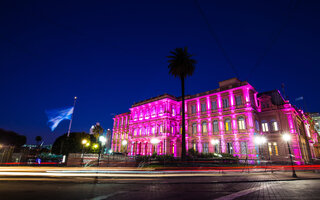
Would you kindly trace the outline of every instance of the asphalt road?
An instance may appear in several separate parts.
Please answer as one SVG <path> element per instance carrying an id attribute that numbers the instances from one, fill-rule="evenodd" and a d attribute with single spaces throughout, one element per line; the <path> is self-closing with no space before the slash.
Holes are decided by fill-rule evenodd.
<path id="1" fill-rule="evenodd" d="M 264 176 L 273 176 L 271 175 L 250 175 L 245 179 L 243 178 L 238 180 L 237 176 L 201 177 L 186 177 L 142 178 L 99 178 L 97 182 L 95 178 L 82 177 L 58 178 L 43 177 L 45 178 L 33 177 L 22 178 L 16 177 L 0 177 L 0 200 L 25 199 L 44 199 L 48 200 L 81 199 L 91 200 L 116 199 L 139 199 L 166 200 L 177 199 L 181 200 L 202 199 L 217 199 L 221 200 L 242 199 L 320 199 L 320 179 L 296 180 L 286 180 L 260 179 Z M 256 176 L 261 176 L 258 180 Z"/>

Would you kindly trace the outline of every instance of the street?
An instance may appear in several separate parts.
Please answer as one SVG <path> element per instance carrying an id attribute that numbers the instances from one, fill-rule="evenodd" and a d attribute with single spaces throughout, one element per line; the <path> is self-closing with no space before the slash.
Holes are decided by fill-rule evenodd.
<path id="1" fill-rule="evenodd" d="M 320 174 L 311 172 L 298 172 L 299 179 L 292 178 L 290 172 L 262 173 L 238 173 L 211 174 L 213 176 L 202 176 L 197 173 L 193 176 L 189 173 L 184 176 L 160 177 L 144 177 L 140 176 L 134 177 L 121 177 L 117 176 L 111 177 L 63 177 L 41 176 L 0 176 L 0 200 L 19 199 L 77 199 L 92 200 L 115 199 L 192 199 L 217 199 L 221 200 L 232 199 L 319 199 L 320 195 Z"/>

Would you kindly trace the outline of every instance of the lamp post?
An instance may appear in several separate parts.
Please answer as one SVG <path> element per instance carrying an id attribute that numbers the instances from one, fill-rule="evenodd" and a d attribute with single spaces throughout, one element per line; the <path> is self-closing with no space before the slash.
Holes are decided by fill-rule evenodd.
<path id="1" fill-rule="evenodd" d="M 293 165 L 293 161 L 290 147 L 289 142 L 291 140 L 291 136 L 288 134 L 286 133 L 282 135 L 283 140 L 286 141 L 288 148 L 290 158 L 292 170 L 292 177 L 297 178 L 297 176 L 295 172 L 294 166 Z"/>
<path id="2" fill-rule="evenodd" d="M 153 153 L 155 152 L 155 146 L 160 142 L 159 139 L 155 138 L 153 138 L 151 139 L 151 143 L 152 143 L 154 148 Z"/>
<path id="3" fill-rule="evenodd" d="M 103 147 L 106 143 L 106 137 L 102 136 L 99 136 L 100 150 L 99 149 L 98 160 L 98 168 L 100 164 L 101 151 L 103 150 Z"/>
<path id="4" fill-rule="evenodd" d="M 84 162 L 84 150 L 85 146 L 88 146 L 90 144 L 87 139 L 84 139 L 81 141 L 82 145 L 82 152 L 81 159 L 82 157 L 81 165 L 83 166 L 84 165 L 83 160 Z"/>
<path id="5" fill-rule="evenodd" d="M 211 144 L 215 146 L 219 144 L 220 143 L 218 139 L 212 139 L 211 142 Z M 216 151 L 216 149 L 214 150 Z M 216 153 L 217 152 L 215 152 L 215 153 Z M 219 151 L 219 153 L 220 153 L 220 152 Z"/>
<path id="6" fill-rule="evenodd" d="M 127 140 L 123 140 L 122 143 L 122 145 L 125 149 L 125 155 L 127 155 L 127 145 L 126 147 L 127 143 Z"/>
<path id="7" fill-rule="evenodd" d="M 262 150 L 263 151 L 261 147 L 261 146 L 267 142 L 266 138 L 263 136 L 256 136 L 254 141 L 258 146 L 259 150 L 259 154 L 261 158 L 260 158 L 262 161 L 262 155 L 263 157 L 262 152 L 263 154 Z"/>

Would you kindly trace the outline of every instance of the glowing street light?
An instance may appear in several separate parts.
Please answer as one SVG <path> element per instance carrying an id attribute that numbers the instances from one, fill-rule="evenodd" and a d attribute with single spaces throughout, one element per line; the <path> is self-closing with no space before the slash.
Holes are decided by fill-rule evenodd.
<path id="1" fill-rule="evenodd" d="M 92 148 L 95 149 L 96 149 L 100 146 L 97 144 L 93 144 Z"/>
<path id="2" fill-rule="evenodd" d="M 126 144 L 127 146 L 127 140 L 123 140 L 122 143 L 122 145 L 125 149 L 125 153 L 127 156 L 127 149 Z"/>
<path id="3" fill-rule="evenodd" d="M 283 140 L 287 142 L 291 140 L 291 136 L 290 135 L 286 133 L 287 134 L 283 134 L 282 136 Z"/>
<path id="4" fill-rule="evenodd" d="M 83 156 L 84 158 L 84 147 L 88 147 L 90 144 L 90 143 L 87 139 L 83 139 L 81 142 L 83 146 L 82 147 L 82 165 L 84 165 L 83 160 L 84 160 Z"/>
<path id="5" fill-rule="evenodd" d="M 211 144 L 215 146 L 215 154 L 216 153 L 219 151 L 218 148 L 216 150 L 216 147 L 219 147 L 216 145 L 219 145 L 220 141 L 217 139 L 213 139 L 209 142 L 211 142 Z"/>
<path id="6" fill-rule="evenodd" d="M 289 142 L 291 140 L 291 136 L 287 133 L 286 133 L 282 135 L 283 140 L 287 143 L 289 153 L 292 169 L 292 176 L 295 178 L 297 178 L 297 176 L 295 172 L 294 166 L 293 165 L 293 161 L 290 147 Z"/>
<path id="7" fill-rule="evenodd" d="M 154 151 L 153 152 L 157 151 L 156 150 L 155 147 L 160 141 L 160 140 L 156 138 L 152 138 L 150 142 L 154 145 Z"/>
<path id="8" fill-rule="evenodd" d="M 107 140 L 105 136 L 99 136 L 99 141 L 102 145 L 106 145 L 105 144 Z"/>
<path id="9" fill-rule="evenodd" d="M 84 145 L 88 143 L 87 139 L 83 139 L 82 142 L 83 146 Z"/>
<path id="10" fill-rule="evenodd" d="M 212 146 L 213 145 L 219 144 L 219 140 L 215 139 L 212 139 L 211 142 Z"/>

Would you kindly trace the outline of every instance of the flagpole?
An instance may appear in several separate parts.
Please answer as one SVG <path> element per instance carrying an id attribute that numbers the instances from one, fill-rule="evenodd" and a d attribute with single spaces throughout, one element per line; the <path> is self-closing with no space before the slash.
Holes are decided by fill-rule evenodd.
<path id="1" fill-rule="evenodd" d="M 73 118 L 74 111 L 77 98 L 75 95 L 74 99 L 73 110 L 71 118 L 69 125 L 68 134 L 67 132 L 67 137 L 69 137 L 71 129 Z"/>

